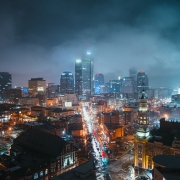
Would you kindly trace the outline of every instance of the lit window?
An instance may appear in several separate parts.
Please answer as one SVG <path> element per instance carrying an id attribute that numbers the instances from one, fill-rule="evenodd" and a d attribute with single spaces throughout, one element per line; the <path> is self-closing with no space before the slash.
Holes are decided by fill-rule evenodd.
<path id="1" fill-rule="evenodd" d="M 40 172 L 40 177 L 43 177 L 43 171 Z"/>
<path id="2" fill-rule="evenodd" d="M 48 173 L 48 169 L 45 170 L 45 175 L 49 174 Z"/>
<path id="3" fill-rule="evenodd" d="M 35 173 L 34 175 L 34 179 L 38 179 L 38 173 Z"/>

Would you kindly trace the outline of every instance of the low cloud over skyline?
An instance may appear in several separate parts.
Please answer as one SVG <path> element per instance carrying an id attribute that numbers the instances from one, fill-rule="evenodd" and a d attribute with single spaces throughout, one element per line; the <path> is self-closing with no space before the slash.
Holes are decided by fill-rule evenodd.
<path id="1" fill-rule="evenodd" d="M 52 82 L 59 84 L 60 74 L 67 69 L 74 73 L 74 66 L 75 60 L 81 58 L 86 51 L 91 51 L 94 59 L 94 73 L 100 72 L 104 74 L 106 81 L 119 78 L 118 76 L 124 77 L 129 75 L 129 68 L 134 66 L 139 70 L 143 69 L 149 78 L 150 86 L 180 86 L 180 5 L 179 1 L 161 1 L 145 0 L 129 1 L 117 0 L 109 1 L 77 0 L 57 1 L 59 0 L 49 1 L 45 0 L 41 1 L 5 1 L 1 2 L 0 13 L 0 63 L 1 61 L 0 71 L 6 71 L 12 74 L 13 86 L 26 86 L 29 79 L 33 77 L 43 77 L 48 82 Z"/>

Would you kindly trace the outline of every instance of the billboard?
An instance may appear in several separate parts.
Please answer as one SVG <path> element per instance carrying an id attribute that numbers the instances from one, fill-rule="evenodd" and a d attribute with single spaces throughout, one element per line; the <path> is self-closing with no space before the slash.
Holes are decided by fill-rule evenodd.
<path id="1" fill-rule="evenodd" d="M 72 106 L 72 102 L 65 102 L 65 107 L 71 107 Z"/>

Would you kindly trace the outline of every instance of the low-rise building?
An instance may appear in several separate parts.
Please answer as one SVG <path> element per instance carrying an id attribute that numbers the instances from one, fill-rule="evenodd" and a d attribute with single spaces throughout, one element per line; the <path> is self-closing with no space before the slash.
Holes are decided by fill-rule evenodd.
<path id="1" fill-rule="evenodd" d="M 19 104 L 22 105 L 28 105 L 35 106 L 39 105 L 39 99 L 35 97 L 21 97 L 23 98 L 19 98 Z"/>
<path id="2" fill-rule="evenodd" d="M 96 176 L 95 173 L 96 169 L 94 165 L 93 159 L 91 159 L 91 160 L 73 169 L 58 176 L 50 178 L 50 180 L 79 180 L 83 179 L 90 180 L 96 180 Z"/>
<path id="3" fill-rule="evenodd" d="M 78 165 L 76 155 L 75 149 L 72 145 L 65 141 L 60 137 L 56 135 L 53 135 L 49 133 L 35 129 L 30 129 L 20 134 L 13 142 L 10 152 L 11 160 L 11 164 L 6 171 L 0 172 L 0 179 L 5 180 L 9 179 L 18 180 L 27 179 L 25 180 L 30 180 L 34 179 L 41 180 L 41 179 L 46 180 L 50 179 L 50 177 L 61 174 L 77 166 Z"/>
<path id="4" fill-rule="evenodd" d="M 58 119 L 62 118 L 63 117 L 70 116 L 75 114 L 75 111 L 70 109 L 71 110 L 60 108 L 56 108 L 51 111 L 50 112 L 50 116 L 55 117 Z"/>
<path id="5" fill-rule="evenodd" d="M 153 174 L 153 179 L 156 180 L 176 180 L 180 179 L 180 157 L 178 157 L 170 155 L 158 155 L 154 157 L 153 158 L 154 165 Z"/>

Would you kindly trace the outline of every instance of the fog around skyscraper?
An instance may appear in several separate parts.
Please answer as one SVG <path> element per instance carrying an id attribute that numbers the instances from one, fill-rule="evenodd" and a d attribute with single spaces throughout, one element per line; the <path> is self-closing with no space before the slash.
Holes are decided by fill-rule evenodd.
<path id="1" fill-rule="evenodd" d="M 0 9 L 0 25 L 1 23 L 0 36 L 1 40 L 0 45 L 0 59 L 1 63 L 0 72 L 7 71 L 12 73 L 13 77 L 13 86 L 27 86 L 26 79 L 30 79 L 32 71 L 35 77 L 44 77 L 49 83 L 55 80 L 55 84 L 59 82 L 59 72 L 63 72 L 67 67 L 74 75 L 74 67 L 73 63 L 75 59 L 79 59 L 84 52 L 89 50 L 93 53 L 95 72 L 101 71 L 105 76 L 107 81 L 111 79 L 115 79 L 119 76 L 125 77 L 128 76 L 127 69 L 132 66 L 136 66 L 138 70 L 142 69 L 148 74 L 151 79 L 152 86 L 161 85 L 178 85 L 179 81 L 179 32 L 179 8 L 180 6 L 179 1 L 173 1 L 163 0 L 157 1 L 153 0 L 147 2 L 143 0 L 133 1 L 123 1 L 115 0 L 109 4 L 104 1 L 100 2 L 82 1 L 80 6 L 74 1 L 57 1 L 51 2 L 43 1 L 42 3 L 22 2 L 10 1 L 12 2 L 2 1 Z M 50 73 L 45 73 L 50 70 Z"/>

